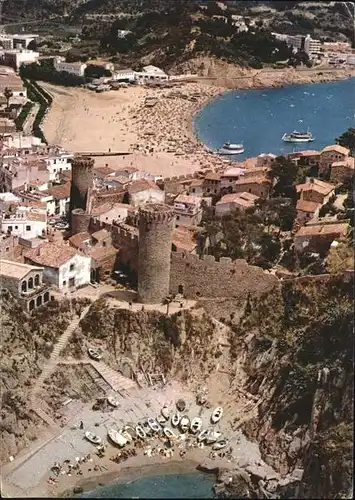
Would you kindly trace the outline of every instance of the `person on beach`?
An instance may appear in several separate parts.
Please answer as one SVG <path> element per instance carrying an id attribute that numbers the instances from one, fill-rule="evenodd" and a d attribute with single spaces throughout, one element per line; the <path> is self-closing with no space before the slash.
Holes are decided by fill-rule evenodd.
<path id="1" fill-rule="evenodd" d="M 80 427 L 78 427 L 82 430 L 84 426 L 83 421 L 80 421 Z"/>

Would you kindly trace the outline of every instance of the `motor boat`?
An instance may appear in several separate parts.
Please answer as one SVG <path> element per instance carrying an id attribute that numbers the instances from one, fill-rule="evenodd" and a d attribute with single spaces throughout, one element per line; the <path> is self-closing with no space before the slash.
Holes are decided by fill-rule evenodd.
<path id="1" fill-rule="evenodd" d="M 92 348 L 88 348 L 88 353 L 91 358 L 97 361 L 98 361 L 102 358 L 102 354 L 97 350 Z"/>
<path id="2" fill-rule="evenodd" d="M 202 430 L 199 434 L 197 438 L 198 441 L 201 442 L 207 439 L 207 438 L 209 434 L 209 430 L 205 429 L 206 430 Z"/>
<path id="3" fill-rule="evenodd" d="M 135 429 L 136 433 L 136 434 L 139 438 L 144 439 L 146 438 L 146 434 L 142 426 L 138 425 L 137 425 Z"/>
<path id="4" fill-rule="evenodd" d="M 202 426 L 202 422 L 201 418 L 197 417 L 193 419 L 191 423 L 190 429 L 193 434 L 196 434 L 201 431 Z"/>
<path id="5" fill-rule="evenodd" d="M 112 406 L 116 408 L 119 407 L 119 402 L 114 396 L 110 396 L 107 398 L 107 402 Z"/>
<path id="6" fill-rule="evenodd" d="M 102 440 L 100 437 L 93 433 L 88 431 L 86 431 L 85 434 L 85 438 L 89 441 L 94 444 L 101 444 Z"/>
<path id="7" fill-rule="evenodd" d="M 148 418 L 148 424 L 152 431 L 156 432 L 160 432 L 162 429 L 162 427 L 158 424 L 156 420 L 152 418 Z"/>
<path id="8" fill-rule="evenodd" d="M 180 421 L 180 415 L 176 413 L 172 415 L 171 423 L 173 427 L 177 427 L 179 425 Z"/>
<path id="9" fill-rule="evenodd" d="M 216 442 L 216 441 L 222 437 L 222 433 L 219 431 L 215 430 L 211 430 L 208 435 L 206 439 L 207 444 L 211 444 Z"/>
<path id="10" fill-rule="evenodd" d="M 180 421 L 180 428 L 182 432 L 187 432 L 189 430 L 190 426 L 190 420 L 186 415 L 182 417 Z"/>
<path id="11" fill-rule="evenodd" d="M 161 411 L 161 414 L 167 421 L 170 417 L 170 413 L 168 408 L 165 404 Z"/>
<path id="12" fill-rule="evenodd" d="M 307 132 L 301 132 L 293 131 L 293 132 L 289 134 L 285 133 L 281 139 L 285 142 L 297 143 L 312 142 L 314 141 L 312 134 L 308 129 Z"/>
<path id="13" fill-rule="evenodd" d="M 121 447 L 123 447 L 128 441 L 120 432 L 114 429 L 109 429 L 108 431 L 108 435 L 111 441 L 115 444 Z"/>
<path id="14" fill-rule="evenodd" d="M 245 152 L 243 144 L 233 144 L 229 142 L 225 142 L 222 147 L 218 149 L 217 153 L 224 155 L 232 155 L 241 154 Z"/>
<path id="15" fill-rule="evenodd" d="M 217 423 L 221 418 L 223 414 L 223 409 L 222 407 L 218 407 L 214 409 L 211 416 L 211 420 L 213 424 Z"/>
<path id="16" fill-rule="evenodd" d="M 181 412 L 183 412 L 186 408 L 186 404 L 184 400 L 183 399 L 179 399 L 176 404 L 177 409 Z"/>
<path id="17" fill-rule="evenodd" d="M 225 448 L 228 444 L 228 440 L 226 439 L 222 439 L 214 444 L 212 448 L 214 450 L 219 450 Z"/>
<path id="18" fill-rule="evenodd" d="M 169 439 L 176 439 L 176 436 L 174 432 L 168 427 L 164 427 L 163 430 L 164 435 Z"/>

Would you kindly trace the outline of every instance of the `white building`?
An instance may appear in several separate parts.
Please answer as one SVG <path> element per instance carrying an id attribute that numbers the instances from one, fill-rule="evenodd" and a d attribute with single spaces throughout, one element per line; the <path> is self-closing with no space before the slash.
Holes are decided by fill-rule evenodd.
<path id="1" fill-rule="evenodd" d="M 319 56 L 321 52 L 321 41 L 317 39 L 312 39 L 310 35 L 307 35 L 304 39 L 304 51 L 306 52 L 310 59 L 317 59 Z"/>
<path id="2" fill-rule="evenodd" d="M 112 79 L 116 81 L 133 82 L 136 80 L 136 72 L 131 69 L 123 69 L 121 70 L 117 70 L 113 72 Z"/>
<path id="3" fill-rule="evenodd" d="M 145 179 L 141 179 L 133 182 L 128 187 L 129 203 L 135 207 L 147 203 L 165 203 L 165 192 L 160 189 L 154 182 Z"/>
<path id="4" fill-rule="evenodd" d="M 50 154 L 48 158 L 45 159 L 46 164 L 49 175 L 49 181 L 58 181 L 61 173 L 65 171 L 71 170 L 71 161 L 75 155 L 72 153 L 60 153 L 58 154 Z"/>
<path id="5" fill-rule="evenodd" d="M 80 77 L 83 77 L 87 66 L 86 63 L 78 62 L 69 63 L 65 61 L 63 57 L 58 56 L 54 58 L 54 66 L 55 70 L 59 72 L 63 71 Z"/>
<path id="6" fill-rule="evenodd" d="M 28 64 L 32 63 L 37 62 L 40 54 L 34 51 L 23 49 L 10 49 L 4 51 L 3 58 L 3 62 L 4 64 L 12 67 L 16 70 L 18 70 L 22 64 Z"/>
<path id="7" fill-rule="evenodd" d="M 6 50 L 13 49 L 13 38 L 11 35 L 5 34 L 0 34 L 0 45 Z"/>
<path id="8" fill-rule="evenodd" d="M 16 48 L 20 48 L 27 49 L 29 44 L 34 40 L 35 40 L 40 36 L 37 34 L 14 34 L 13 36 L 12 34 L 13 43 L 13 47 Z"/>
<path id="9" fill-rule="evenodd" d="M 78 253 L 75 249 L 68 245 L 52 243 L 46 243 L 36 248 L 29 250 L 25 255 L 25 262 L 28 263 L 41 266 L 43 269 L 43 278 L 45 282 L 55 286 L 60 290 L 64 292 L 90 283 L 91 267 L 91 257 Z"/>
<path id="10" fill-rule="evenodd" d="M 122 39 L 126 37 L 127 35 L 132 34 L 132 31 L 128 30 L 124 30 L 118 29 L 117 32 L 117 37 L 120 39 Z"/>
<path id="11" fill-rule="evenodd" d="M 46 234 L 47 228 L 47 214 L 45 210 L 43 210 L 27 207 L 19 206 L 14 214 L 3 213 L 1 221 L 1 232 L 28 239 L 37 237 Z"/>
<path id="12" fill-rule="evenodd" d="M 202 198 L 197 196 L 193 196 L 185 195 L 181 194 L 175 198 L 174 203 L 174 211 L 177 225 L 197 225 L 201 222 L 202 216 Z"/>

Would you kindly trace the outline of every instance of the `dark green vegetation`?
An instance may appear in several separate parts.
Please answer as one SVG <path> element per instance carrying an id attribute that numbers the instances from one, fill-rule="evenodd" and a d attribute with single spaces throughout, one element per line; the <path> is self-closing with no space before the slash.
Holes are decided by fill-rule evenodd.
<path id="1" fill-rule="evenodd" d="M 33 106 L 33 103 L 30 101 L 28 101 L 22 108 L 21 112 L 15 120 L 15 124 L 18 131 L 23 130 L 23 125 L 25 121 Z"/>
<path id="2" fill-rule="evenodd" d="M 39 103 L 39 109 L 36 116 L 33 124 L 32 131 L 33 135 L 34 135 L 42 140 L 42 142 L 46 142 L 41 126 L 44 117 L 47 110 L 50 106 L 52 102 L 52 97 L 38 85 L 35 81 L 31 81 L 25 80 L 24 76 L 25 75 L 21 74 L 25 85 L 27 89 L 27 93 L 28 97 L 31 101 Z M 25 67 L 22 65 L 21 70 Z"/>
<path id="3" fill-rule="evenodd" d="M 349 149 L 352 156 L 355 156 L 355 128 L 349 128 L 348 130 L 344 132 L 341 136 L 336 139 L 336 143 Z"/>
<path id="4" fill-rule="evenodd" d="M 85 79 L 81 77 L 65 72 L 59 72 L 55 71 L 52 60 L 42 60 L 40 64 L 34 63 L 26 65 L 22 65 L 20 69 L 20 74 L 23 79 L 27 79 L 32 81 L 39 80 L 45 81 L 56 84 L 64 86 L 79 86 L 85 83 Z"/>

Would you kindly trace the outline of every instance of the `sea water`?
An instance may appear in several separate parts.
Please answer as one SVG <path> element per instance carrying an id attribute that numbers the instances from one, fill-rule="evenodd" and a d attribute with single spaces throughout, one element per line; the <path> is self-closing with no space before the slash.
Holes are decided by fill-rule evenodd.
<path id="1" fill-rule="evenodd" d="M 215 482 L 214 476 L 201 473 L 188 473 L 186 474 L 146 476 L 127 483 L 112 483 L 102 487 L 99 487 L 92 491 L 80 495 L 81 498 L 113 498 L 117 499 L 122 498 L 165 498 L 169 499 L 182 498 L 208 499 L 213 497 L 212 487 Z"/>
<path id="2" fill-rule="evenodd" d="M 262 153 L 284 154 L 297 150 L 313 149 L 319 150 L 327 145 L 334 144 L 336 138 L 349 128 L 355 126 L 355 78 L 334 82 L 300 85 L 292 85 L 281 88 L 230 91 L 216 98 L 203 108 L 196 116 L 194 120 L 194 127 L 197 137 L 211 149 L 216 150 L 228 141 L 232 143 L 244 143 L 245 154 L 228 157 L 238 160 L 256 156 Z M 282 137 L 285 132 L 300 131 L 306 131 L 308 128 L 316 139 L 310 143 L 292 144 L 283 142 Z"/>

